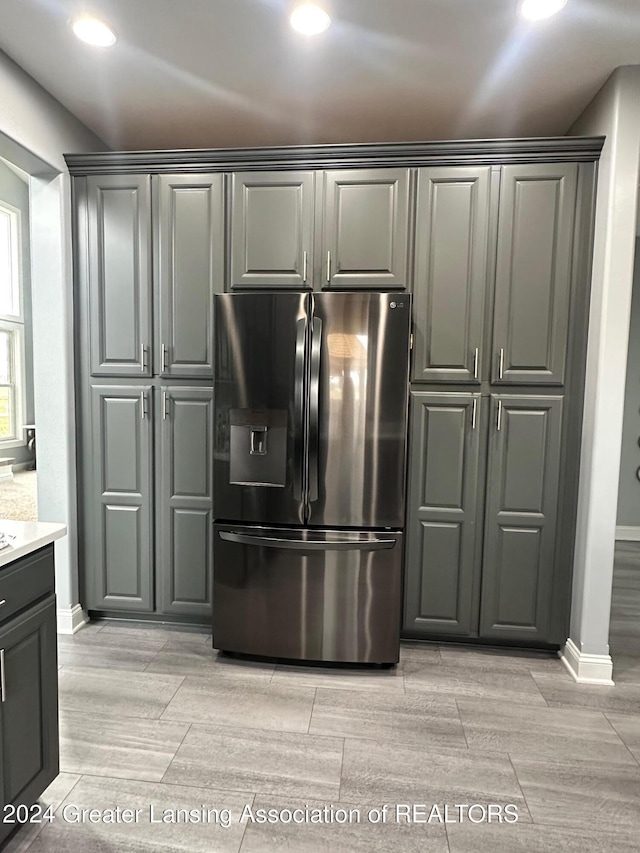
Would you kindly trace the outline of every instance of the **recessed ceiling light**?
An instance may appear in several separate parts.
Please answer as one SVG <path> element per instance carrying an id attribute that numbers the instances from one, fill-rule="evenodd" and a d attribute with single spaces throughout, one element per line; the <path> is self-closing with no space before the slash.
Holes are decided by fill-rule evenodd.
<path id="1" fill-rule="evenodd" d="M 93 17 L 84 16 L 75 20 L 72 25 L 73 32 L 81 40 L 93 46 L 100 47 L 109 47 L 116 43 L 117 38 L 115 34 L 108 25 L 98 19 Z"/>
<path id="2" fill-rule="evenodd" d="M 290 17 L 290 22 L 292 27 L 299 32 L 306 35 L 313 35 L 318 34 L 327 29 L 330 24 L 331 20 L 328 14 L 320 8 L 311 4 L 305 4 L 295 9 Z"/>
<path id="3" fill-rule="evenodd" d="M 566 4 L 568 0 L 523 0 L 520 9 L 520 14 L 525 18 L 531 20 L 540 20 L 552 16 L 561 10 Z"/>

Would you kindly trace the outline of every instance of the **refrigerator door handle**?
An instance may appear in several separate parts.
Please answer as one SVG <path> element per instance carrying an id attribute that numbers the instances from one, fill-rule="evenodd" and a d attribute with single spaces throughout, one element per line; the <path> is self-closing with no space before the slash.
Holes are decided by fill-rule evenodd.
<path id="1" fill-rule="evenodd" d="M 306 319 L 299 319 L 296 324 L 295 376 L 294 395 L 294 417 L 296 422 L 294 426 L 295 443 L 294 450 L 293 481 L 293 499 L 302 501 L 303 483 L 303 461 L 304 433 L 304 387 L 305 355 Z"/>
<path id="2" fill-rule="evenodd" d="M 391 549 L 397 544 L 397 539 L 345 540 L 317 540 L 309 541 L 248 534 L 229 531 L 220 531 L 219 535 L 221 539 L 232 543 L 285 549 L 311 551 L 346 550 L 368 551 L 373 550 Z"/>
<path id="3" fill-rule="evenodd" d="M 322 320 L 314 316 L 312 327 L 310 374 L 309 413 L 309 481 L 308 499 L 309 503 L 318 500 L 319 460 L 319 439 L 320 371 L 322 336 Z"/>

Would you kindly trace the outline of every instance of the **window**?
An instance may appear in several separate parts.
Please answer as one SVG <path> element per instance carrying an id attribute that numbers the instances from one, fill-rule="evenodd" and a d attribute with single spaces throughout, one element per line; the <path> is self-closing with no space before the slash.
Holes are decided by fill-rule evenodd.
<path id="1" fill-rule="evenodd" d="M 23 443 L 22 426 L 24 407 L 24 320 L 22 308 L 20 243 L 20 212 L 0 201 L 0 446 L 5 445 Z"/>

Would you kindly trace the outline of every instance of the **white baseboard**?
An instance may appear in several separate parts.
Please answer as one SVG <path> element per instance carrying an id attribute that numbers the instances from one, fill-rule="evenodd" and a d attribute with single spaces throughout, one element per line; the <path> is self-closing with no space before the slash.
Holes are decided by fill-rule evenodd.
<path id="1" fill-rule="evenodd" d="M 619 541 L 640 541 L 640 526 L 616 526 L 615 539 Z"/>
<path id="2" fill-rule="evenodd" d="M 57 633 L 62 634 L 76 634 L 89 620 L 86 614 L 79 604 L 69 609 L 63 609 L 61 608 L 57 610 Z"/>
<path id="3" fill-rule="evenodd" d="M 610 655 L 596 655 L 582 653 L 572 639 L 568 639 L 560 656 L 561 661 L 577 683 L 584 684 L 611 686 L 615 684 L 612 679 L 613 665 Z"/>

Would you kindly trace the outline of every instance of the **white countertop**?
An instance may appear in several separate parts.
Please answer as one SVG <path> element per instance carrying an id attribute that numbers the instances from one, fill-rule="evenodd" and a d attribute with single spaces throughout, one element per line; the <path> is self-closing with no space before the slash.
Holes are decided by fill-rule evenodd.
<path id="1" fill-rule="evenodd" d="M 63 524 L 47 522 L 26 522 L 0 519 L 0 533 L 5 533 L 15 537 L 10 546 L 0 550 L 0 568 L 66 535 L 68 529 Z"/>

